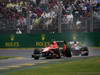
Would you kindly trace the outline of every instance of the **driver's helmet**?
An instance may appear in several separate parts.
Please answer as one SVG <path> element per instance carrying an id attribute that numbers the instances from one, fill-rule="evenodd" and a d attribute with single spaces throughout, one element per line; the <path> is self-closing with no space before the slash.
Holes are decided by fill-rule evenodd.
<path id="1" fill-rule="evenodd" d="M 53 48 L 58 48 L 58 45 L 56 41 L 53 41 Z"/>

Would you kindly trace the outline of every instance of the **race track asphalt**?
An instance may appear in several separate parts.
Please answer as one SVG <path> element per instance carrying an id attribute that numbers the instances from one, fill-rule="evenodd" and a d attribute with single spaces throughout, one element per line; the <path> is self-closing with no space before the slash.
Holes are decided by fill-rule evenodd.
<path id="1" fill-rule="evenodd" d="M 33 52 L 33 50 L 31 49 L 2 49 L 4 50 L 0 49 L 0 56 L 14 56 L 27 57 L 31 57 L 31 56 Z"/>
<path id="2" fill-rule="evenodd" d="M 34 51 L 29 49 L 29 50 L 26 49 L 22 50 L 16 49 L 14 50 L 10 49 L 12 50 L 9 49 L 5 50 L 7 49 L 3 50 L 0 50 L 0 56 L 18 56 L 15 58 L 13 58 L 0 60 L 0 70 L 4 70 L 14 68 L 18 68 L 26 66 L 30 66 L 40 63 L 45 63 L 51 61 L 55 61 L 57 60 L 55 59 L 49 60 L 42 58 L 39 60 L 35 60 L 32 58 L 31 57 L 31 56 L 33 52 Z M 92 56 L 100 56 L 100 48 L 89 48 L 89 54 L 90 58 Z M 81 57 L 77 56 L 79 57 L 72 57 L 71 61 L 72 60 L 74 60 L 75 58 L 75 60 L 84 58 L 86 57 Z M 61 60 L 65 59 L 63 58 L 61 59 L 60 60 Z M 57 59 L 58 62 L 59 59 Z"/>

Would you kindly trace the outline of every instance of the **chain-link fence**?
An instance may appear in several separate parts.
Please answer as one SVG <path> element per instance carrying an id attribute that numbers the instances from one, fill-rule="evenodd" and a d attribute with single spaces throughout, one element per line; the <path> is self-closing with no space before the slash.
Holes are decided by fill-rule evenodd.
<path id="1" fill-rule="evenodd" d="M 19 29 L 25 33 L 38 32 L 44 31 L 43 32 L 45 31 L 52 32 L 59 32 L 59 24 L 61 24 L 61 32 L 74 32 L 72 31 L 81 32 L 91 32 L 91 28 L 93 25 L 93 30 L 92 30 L 93 32 L 100 31 L 100 17 L 96 15 L 93 17 L 92 16 L 90 17 L 79 18 L 77 19 L 76 17 L 68 19 L 67 16 L 65 16 L 59 17 L 58 15 L 54 18 L 41 18 L 35 19 L 33 23 L 32 24 L 31 19 L 27 19 L 23 20 L 22 24 L 21 21 L 20 23 L 18 19 L 9 19 L 3 18 L 5 19 L 1 18 L 0 21 L 0 32 L 3 31 L 5 31 L 5 33 L 8 33 L 8 31 L 12 31 L 10 32 L 15 33 L 17 30 L 17 28 L 21 28 Z"/>

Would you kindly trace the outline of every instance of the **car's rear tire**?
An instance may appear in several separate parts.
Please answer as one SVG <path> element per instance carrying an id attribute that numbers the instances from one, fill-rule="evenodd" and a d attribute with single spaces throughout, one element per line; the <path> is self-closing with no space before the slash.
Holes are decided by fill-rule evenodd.
<path id="1" fill-rule="evenodd" d="M 39 60 L 39 57 L 34 57 L 35 60 Z"/>
<path id="2" fill-rule="evenodd" d="M 90 54 L 88 52 L 84 54 L 81 54 L 81 56 L 88 56 Z"/>
<path id="3" fill-rule="evenodd" d="M 81 56 L 88 56 L 89 55 L 89 51 L 87 47 L 83 47 L 82 49 L 81 47 Z"/>

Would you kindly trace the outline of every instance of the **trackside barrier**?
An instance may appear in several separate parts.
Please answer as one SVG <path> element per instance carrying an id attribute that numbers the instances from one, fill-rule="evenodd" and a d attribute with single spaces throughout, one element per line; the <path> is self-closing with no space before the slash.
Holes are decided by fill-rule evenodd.
<path id="1" fill-rule="evenodd" d="M 51 44 L 51 42 L 55 40 L 58 41 L 64 41 L 68 42 L 73 40 L 77 40 L 78 41 L 82 44 L 93 47 L 100 47 L 100 33 L 98 32 L 76 32 L 78 33 L 71 32 L 67 32 L 65 33 L 43 33 L 39 34 L 41 33 L 31 34 L 18 34 L 20 35 L 16 34 L 0 34 L 0 48 L 35 48 L 35 47 L 39 48 L 44 47 Z"/>

